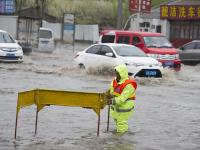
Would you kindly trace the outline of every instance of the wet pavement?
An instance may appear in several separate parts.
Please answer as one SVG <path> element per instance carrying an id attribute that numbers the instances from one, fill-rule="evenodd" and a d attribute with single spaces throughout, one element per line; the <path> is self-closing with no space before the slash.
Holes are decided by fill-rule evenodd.
<path id="1" fill-rule="evenodd" d="M 17 92 L 38 88 L 65 90 L 86 91 L 93 91 L 102 92 L 107 90 L 112 79 L 112 75 L 104 74 L 94 70 L 90 73 L 78 69 L 73 62 L 73 58 L 77 50 L 83 49 L 86 45 L 81 44 L 75 47 L 74 52 L 72 48 L 68 46 L 63 47 L 59 47 L 51 54 L 38 53 L 34 52 L 24 58 L 24 63 L 0 63 L 0 150 L 69 150 L 73 149 L 78 150 L 144 150 L 199 150 L 200 148 L 200 69 L 200 65 L 194 66 L 189 66 L 183 65 L 181 71 L 177 73 L 167 69 L 163 78 L 159 79 L 137 78 L 138 86 L 135 112 L 129 122 L 129 132 L 122 136 L 118 136 L 110 132 L 106 132 L 107 106 L 102 110 L 101 115 L 100 136 L 96 137 L 97 121 L 97 116 L 92 110 L 75 107 L 68 107 L 54 106 L 46 107 L 39 113 L 38 132 L 34 138 L 35 112 L 37 107 L 33 106 L 25 108 L 20 111 L 18 123 L 18 134 L 16 142 L 14 139 L 15 117 L 16 113 Z M 116 127 L 111 119 L 110 126 L 112 132 Z"/>

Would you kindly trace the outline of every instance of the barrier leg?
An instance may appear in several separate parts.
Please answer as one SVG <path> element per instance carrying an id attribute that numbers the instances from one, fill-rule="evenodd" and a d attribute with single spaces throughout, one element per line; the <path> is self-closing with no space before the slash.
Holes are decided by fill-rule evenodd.
<path id="1" fill-rule="evenodd" d="M 16 113 L 16 118 L 15 129 L 15 133 L 14 137 L 16 140 L 17 133 L 17 129 L 18 117 L 18 113 Z"/>
<path id="2" fill-rule="evenodd" d="M 35 135 L 33 136 L 36 136 L 37 132 L 37 128 L 38 116 L 38 111 L 37 109 L 36 114 L 35 127 Z"/>
<path id="3" fill-rule="evenodd" d="M 107 131 L 109 131 L 109 127 L 110 117 L 110 105 L 108 105 L 108 112 L 107 125 Z"/>
<path id="4" fill-rule="evenodd" d="M 98 127 L 97 132 L 97 136 L 99 136 L 100 123 L 100 114 L 99 112 L 98 119 Z"/>

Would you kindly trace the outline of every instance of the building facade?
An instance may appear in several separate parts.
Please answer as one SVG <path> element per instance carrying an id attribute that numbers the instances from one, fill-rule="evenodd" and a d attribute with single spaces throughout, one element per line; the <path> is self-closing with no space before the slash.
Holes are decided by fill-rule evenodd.
<path id="1" fill-rule="evenodd" d="M 178 47 L 190 41 L 200 39 L 200 1 L 186 1 L 182 2 L 178 1 L 180 2 L 171 2 L 162 4 L 159 8 L 153 9 L 151 13 L 149 14 L 140 14 L 140 18 L 137 14 L 132 16 L 136 16 L 137 17 L 132 17 L 130 30 L 137 31 L 157 32 L 166 35 L 175 47 Z"/>

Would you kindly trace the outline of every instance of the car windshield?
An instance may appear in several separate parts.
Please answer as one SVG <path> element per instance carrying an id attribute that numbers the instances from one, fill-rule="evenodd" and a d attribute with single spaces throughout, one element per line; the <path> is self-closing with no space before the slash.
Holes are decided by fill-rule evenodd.
<path id="1" fill-rule="evenodd" d="M 45 30 L 40 30 L 39 35 L 40 38 L 45 38 L 49 39 L 52 38 L 52 34 L 51 31 Z"/>
<path id="2" fill-rule="evenodd" d="M 10 36 L 8 33 L 0 32 L 0 43 L 15 43 L 15 42 Z"/>
<path id="3" fill-rule="evenodd" d="M 117 54 L 117 55 L 125 57 L 136 57 L 134 56 L 139 57 L 148 57 L 143 51 L 136 47 L 132 46 L 112 46 L 113 50 L 114 49 Z"/>
<path id="4" fill-rule="evenodd" d="M 143 37 L 144 41 L 145 42 L 147 47 L 163 48 L 171 48 L 172 46 L 172 45 L 165 36 L 145 36 L 147 37 Z"/>

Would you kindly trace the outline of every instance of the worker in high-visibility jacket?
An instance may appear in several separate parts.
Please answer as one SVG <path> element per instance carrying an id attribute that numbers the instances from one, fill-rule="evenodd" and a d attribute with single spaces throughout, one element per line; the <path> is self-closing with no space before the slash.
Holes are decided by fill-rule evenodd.
<path id="1" fill-rule="evenodd" d="M 110 112 L 110 113 L 116 124 L 117 128 L 117 133 L 126 133 L 124 132 L 128 131 L 128 120 L 133 113 L 134 109 L 135 92 L 137 87 L 137 84 L 134 79 L 133 79 L 128 76 L 128 70 L 126 66 L 122 64 L 115 67 L 115 70 L 116 76 L 111 83 L 110 89 L 109 92 L 110 98 L 108 102 L 110 105 L 111 103 Z"/>

